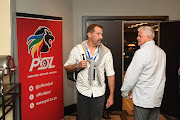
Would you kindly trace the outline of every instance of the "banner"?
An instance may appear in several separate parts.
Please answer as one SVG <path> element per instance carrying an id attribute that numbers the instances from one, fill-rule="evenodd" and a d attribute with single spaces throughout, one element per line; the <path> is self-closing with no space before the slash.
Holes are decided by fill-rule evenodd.
<path id="1" fill-rule="evenodd" d="M 21 84 L 21 112 L 22 120 L 59 120 L 63 119 L 64 115 L 63 94 L 63 76 L 62 39 L 62 17 L 54 17 L 38 15 L 31 14 L 17 13 L 17 19 L 16 17 L 17 25 L 18 52 L 19 81 Z"/>

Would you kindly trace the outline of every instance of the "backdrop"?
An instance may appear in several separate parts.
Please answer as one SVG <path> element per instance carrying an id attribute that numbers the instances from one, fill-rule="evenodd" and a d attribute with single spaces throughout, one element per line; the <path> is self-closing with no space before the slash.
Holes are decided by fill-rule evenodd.
<path id="1" fill-rule="evenodd" d="M 19 80 L 21 84 L 21 110 L 22 120 L 59 120 L 63 119 L 64 115 L 63 96 L 63 73 L 62 50 L 62 17 L 55 17 L 39 15 L 19 13 L 16 18 L 17 22 L 17 28 L 18 50 L 18 56 Z"/>

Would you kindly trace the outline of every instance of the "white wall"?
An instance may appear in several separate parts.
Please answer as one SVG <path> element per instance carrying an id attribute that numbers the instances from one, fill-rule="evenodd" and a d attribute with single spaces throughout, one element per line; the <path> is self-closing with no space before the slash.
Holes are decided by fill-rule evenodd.
<path id="1" fill-rule="evenodd" d="M 0 55 L 10 55 L 10 49 L 11 51 L 10 47 L 11 43 L 10 41 L 11 35 L 10 17 L 10 0 L 1 0 L 0 3 L 1 4 L 0 11 L 1 16 L 0 25 L 1 29 L 0 27 L 0 37 L 1 35 L 0 44 Z"/>
<path id="2" fill-rule="evenodd" d="M 80 43 L 82 40 L 82 16 L 169 16 L 170 21 L 171 20 L 180 19 L 180 0 L 74 0 L 73 3 L 73 34 L 74 44 Z"/>
<path id="3" fill-rule="evenodd" d="M 63 61 L 63 65 L 66 60 L 67 60 L 69 53 L 73 46 L 73 29 L 73 25 L 72 6 L 72 0 L 16 0 L 16 11 L 19 12 L 35 14 L 52 16 L 61 17 L 62 17 L 63 21 Z M 64 84 L 63 82 L 64 90 L 64 106 L 66 106 L 70 105 L 74 103 L 74 83 L 71 82 L 66 79 L 66 73 L 64 70 L 63 74 L 64 78 Z"/>

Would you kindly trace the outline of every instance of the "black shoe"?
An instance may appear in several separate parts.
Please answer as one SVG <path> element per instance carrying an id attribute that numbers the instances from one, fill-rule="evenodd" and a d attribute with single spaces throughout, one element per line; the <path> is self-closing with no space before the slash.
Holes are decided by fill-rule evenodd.
<path id="1" fill-rule="evenodd" d="M 109 115 L 105 114 L 104 115 L 103 113 L 102 118 L 107 119 L 111 119 L 111 117 Z"/>

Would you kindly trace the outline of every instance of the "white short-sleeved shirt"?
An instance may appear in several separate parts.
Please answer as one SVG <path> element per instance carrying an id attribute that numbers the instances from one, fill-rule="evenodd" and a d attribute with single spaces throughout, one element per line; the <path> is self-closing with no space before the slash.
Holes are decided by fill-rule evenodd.
<path id="1" fill-rule="evenodd" d="M 157 46 L 156 46 L 154 41 L 149 41 L 142 45 L 139 50 L 138 49 L 134 55 L 133 59 L 128 68 L 125 76 L 123 86 L 121 87 L 122 95 L 123 97 L 127 97 L 129 91 L 133 88 L 132 92 L 133 102 L 136 106 L 144 107 L 145 108 L 149 108 L 160 107 L 164 91 L 166 76 L 165 78 L 166 59 L 166 55 L 164 51 Z"/>
<path id="2" fill-rule="evenodd" d="M 97 97 L 101 96 L 105 94 L 105 78 L 104 73 L 106 70 L 106 75 L 109 76 L 111 76 L 115 74 L 115 72 L 113 66 L 113 60 L 112 55 L 110 51 L 108 51 L 104 56 L 102 59 L 101 63 L 98 66 L 98 70 L 99 68 L 101 78 L 100 83 L 101 81 L 102 86 L 99 85 L 97 79 L 96 81 L 97 76 L 96 74 L 95 81 L 94 79 L 92 85 L 89 84 L 88 77 L 88 71 L 90 67 L 90 65 L 88 61 L 87 63 L 87 68 L 78 73 L 78 75 L 76 83 L 76 87 L 79 92 L 83 95 L 89 97 L 91 97 L 93 94 L 93 97 Z M 64 66 L 77 64 L 78 63 L 82 60 L 80 54 L 80 52 L 77 47 L 74 47 L 71 51 L 68 59 L 64 65 Z M 98 47 L 93 55 L 96 56 L 96 61 L 99 58 L 98 53 Z"/>

